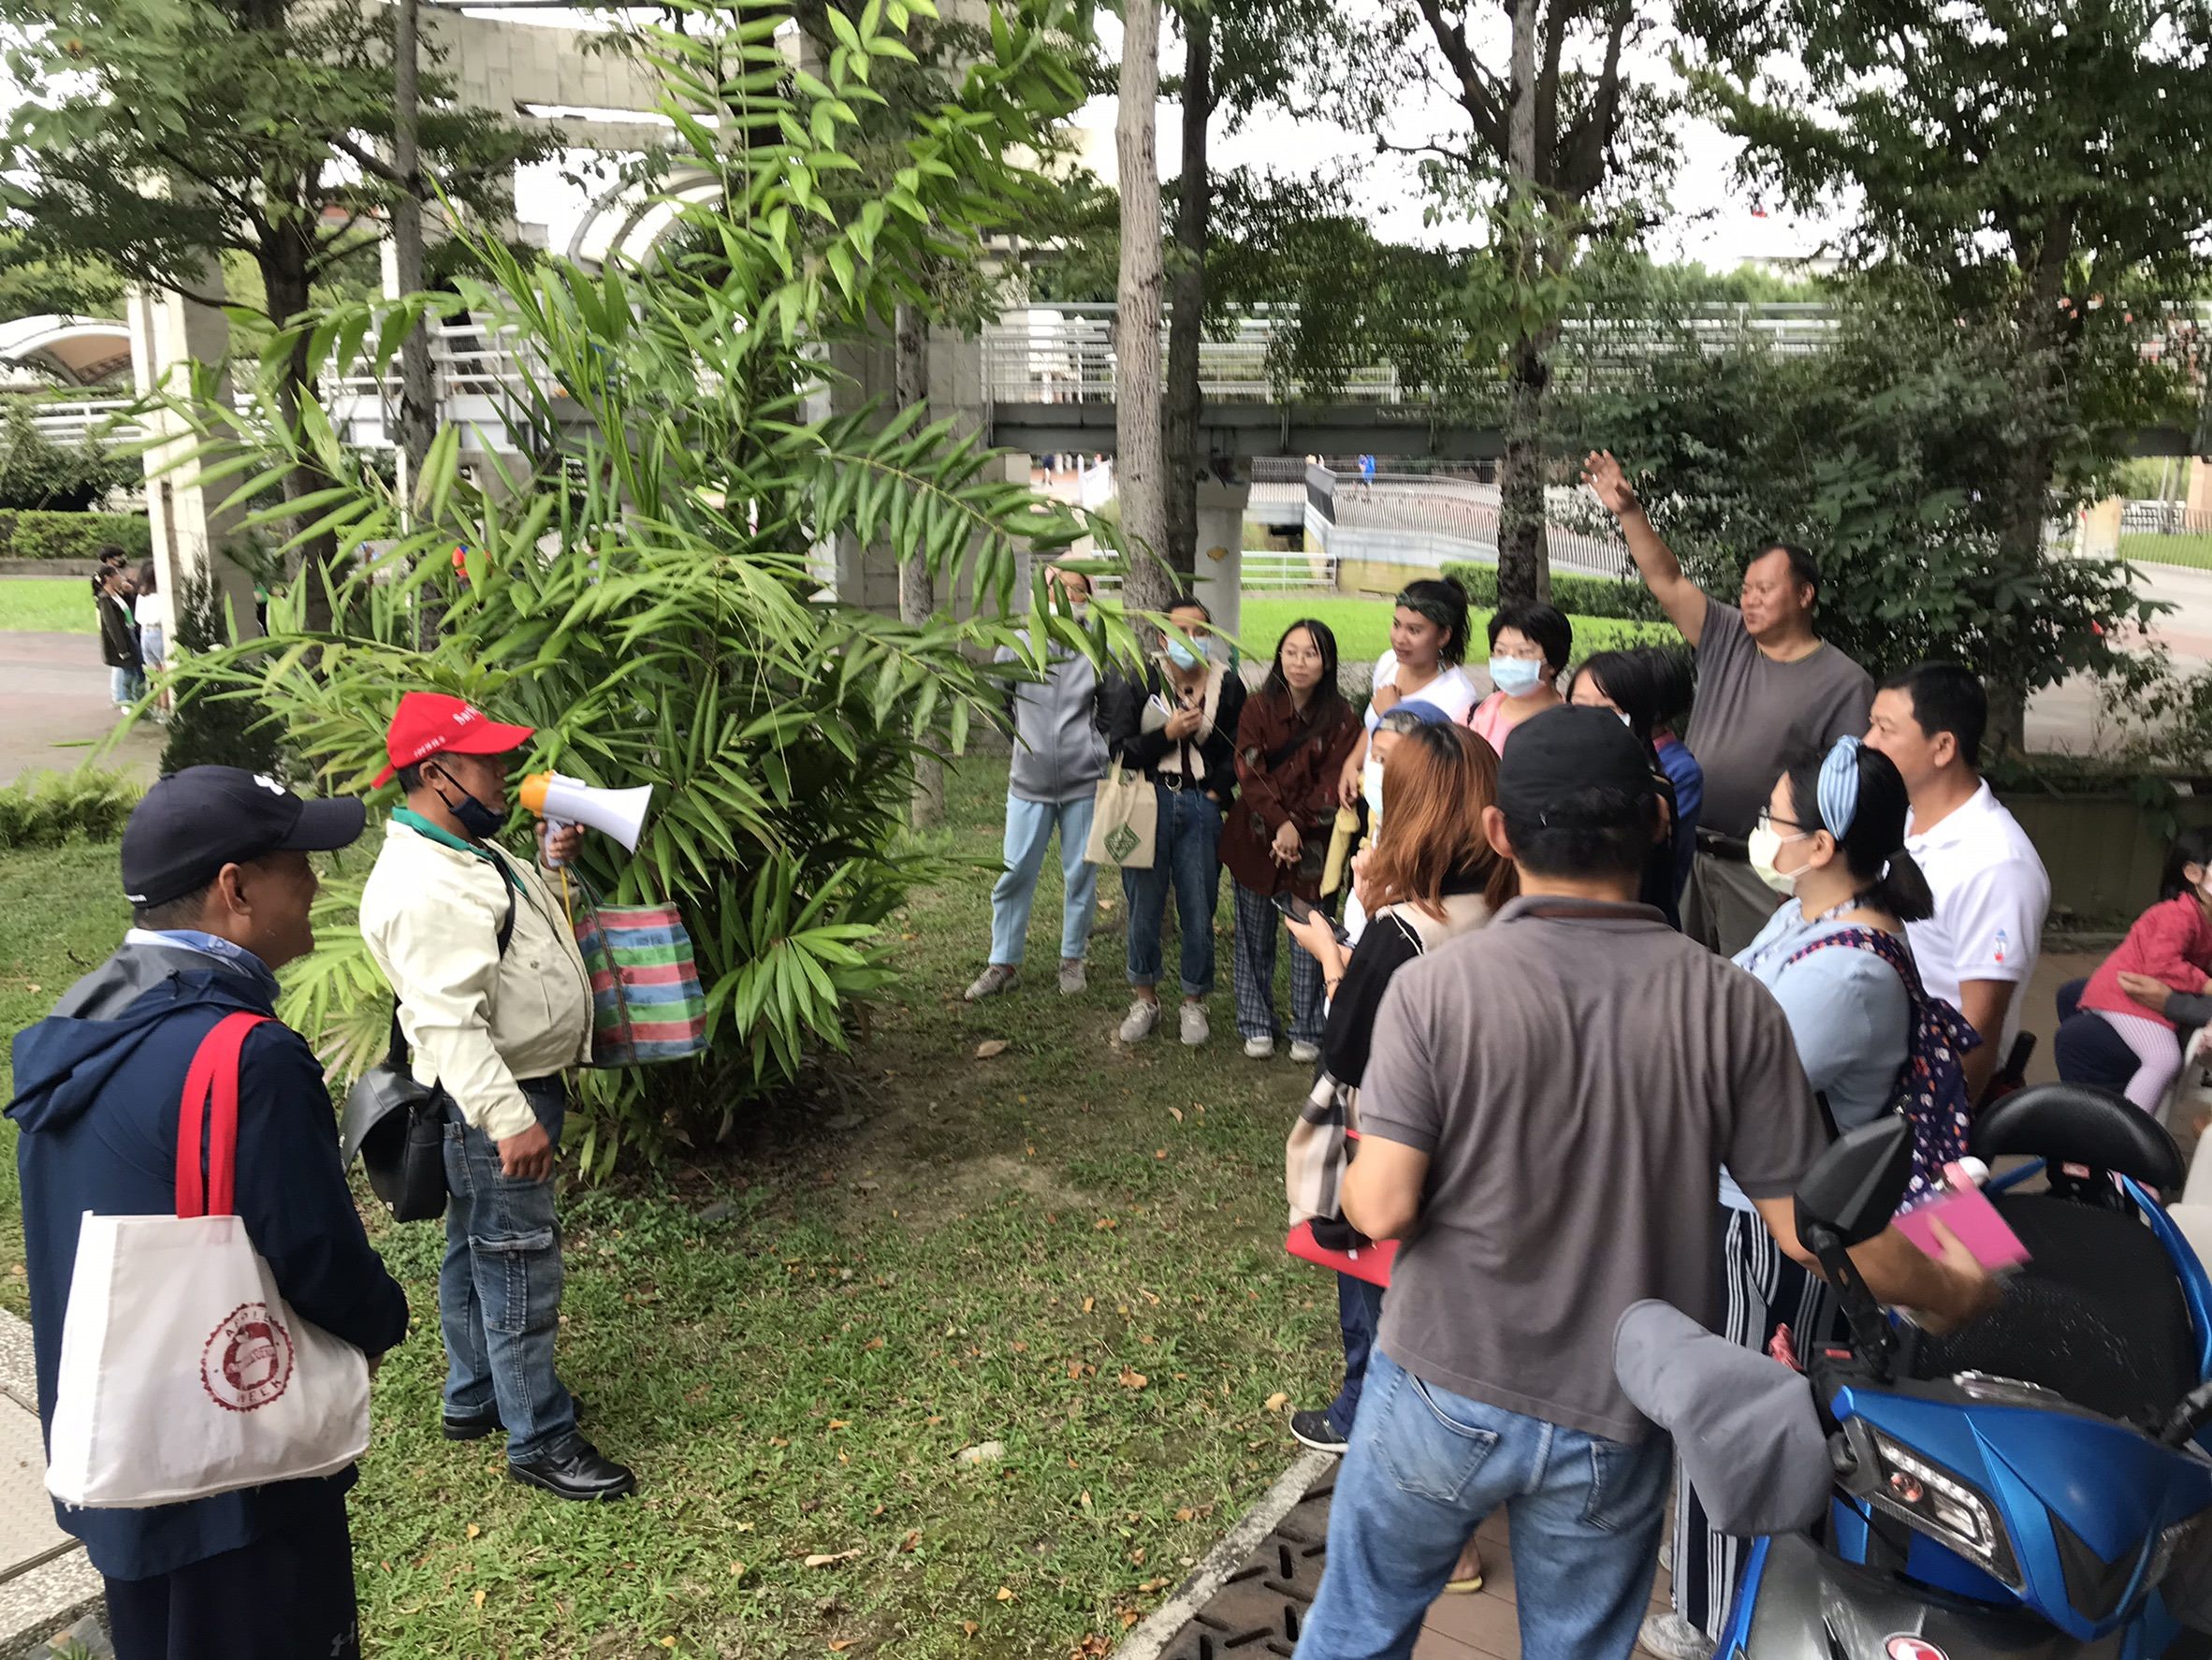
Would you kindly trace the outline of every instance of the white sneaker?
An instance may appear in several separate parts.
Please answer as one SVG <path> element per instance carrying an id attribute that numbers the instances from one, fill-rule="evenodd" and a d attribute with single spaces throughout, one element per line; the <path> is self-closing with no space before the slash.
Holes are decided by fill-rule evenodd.
<path id="1" fill-rule="evenodd" d="M 1118 1029 L 1119 1041 L 1126 1045 L 1132 1045 L 1149 1037 L 1157 1029 L 1160 1017 L 1160 1007 L 1157 1001 L 1139 998 L 1133 1001 L 1128 1015 Z"/>
<path id="2" fill-rule="evenodd" d="M 1180 1040 L 1184 1045 L 1195 1047 L 1205 1044 L 1210 1039 L 1210 1026 L 1204 1006 L 1185 1002 L 1180 1006 L 1179 1020 Z"/>
<path id="3" fill-rule="evenodd" d="M 1304 1065 L 1312 1064 L 1319 1060 L 1320 1049 L 1317 1043 L 1301 1041 L 1292 1042 L 1289 1052 L 1290 1058 L 1295 1063 Z"/>
<path id="4" fill-rule="evenodd" d="M 1642 1623 L 1638 1639 L 1640 1648 L 1660 1660 L 1710 1660 L 1715 1646 L 1702 1632 L 1679 1614 L 1670 1611 L 1648 1616 Z"/>
<path id="5" fill-rule="evenodd" d="M 1271 1059 L 1274 1053 L 1274 1042 L 1272 1037 L 1261 1036 L 1246 1039 L 1244 1043 L 1244 1053 L 1247 1057 L 1259 1060 Z"/>

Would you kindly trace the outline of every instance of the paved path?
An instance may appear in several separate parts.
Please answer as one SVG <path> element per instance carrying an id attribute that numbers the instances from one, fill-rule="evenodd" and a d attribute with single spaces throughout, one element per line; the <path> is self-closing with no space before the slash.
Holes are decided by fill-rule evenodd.
<path id="1" fill-rule="evenodd" d="M 67 771 L 81 764 L 116 727 L 116 715 L 109 699 L 109 671 L 99 661 L 97 637 L 81 634 L 0 633 L 0 786 L 27 772 L 45 769 Z M 143 721 L 103 758 L 103 764 L 126 768 L 150 780 L 155 776 L 162 746 L 160 730 Z"/>

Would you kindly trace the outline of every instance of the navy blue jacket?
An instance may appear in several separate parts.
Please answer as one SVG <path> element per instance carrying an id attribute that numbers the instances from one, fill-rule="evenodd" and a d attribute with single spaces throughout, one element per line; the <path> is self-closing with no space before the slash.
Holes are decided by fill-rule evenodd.
<path id="1" fill-rule="evenodd" d="M 51 1014 L 14 1038 L 16 1098 L 6 1112 L 20 1126 L 19 1172 L 42 1425 L 49 1429 L 81 1214 L 173 1215 L 179 1105 L 191 1056 L 218 1020 L 234 1012 L 273 1012 L 273 980 L 188 948 L 127 943 L 65 997 Z M 285 1299 L 299 1316 L 373 1355 L 398 1345 L 408 1325 L 404 1293 L 369 1244 L 341 1168 L 333 1110 L 320 1067 L 301 1036 L 272 1021 L 251 1031 L 241 1053 L 235 1208 Z M 60 1527 L 84 1541 L 94 1565 L 111 1579 L 142 1580 L 283 1532 L 302 1513 L 326 1514 L 331 1482 L 342 1492 L 356 1478 L 351 1468 L 327 1479 L 283 1483 L 147 1509 L 55 1509 Z"/>

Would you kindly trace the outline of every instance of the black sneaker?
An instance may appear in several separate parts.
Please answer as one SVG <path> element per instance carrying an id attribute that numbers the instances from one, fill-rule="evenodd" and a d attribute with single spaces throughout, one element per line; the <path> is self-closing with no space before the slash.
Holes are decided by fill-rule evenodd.
<path id="1" fill-rule="evenodd" d="M 452 1442 L 470 1442 L 505 1432 L 505 1427 L 495 1405 L 485 1414 L 473 1417 L 461 1417 L 447 1413 L 443 1416 L 444 1437 Z M 580 1423 L 584 1417 L 584 1405 L 581 1399 L 571 1394 L 571 1403 L 576 1420 Z"/>
<path id="2" fill-rule="evenodd" d="M 1341 1456 L 1347 1450 L 1348 1437 L 1338 1432 L 1327 1411 L 1302 1410 L 1294 1413 L 1288 1423 L 1293 1437 L 1306 1447 L 1315 1450 Z"/>
<path id="3" fill-rule="evenodd" d="M 637 1479 L 631 1469 L 604 1457 L 587 1440 L 579 1435 L 557 1451 L 528 1462 L 509 1461 L 509 1477 L 518 1482 L 540 1489 L 564 1499 L 584 1501 L 618 1499 L 634 1493 Z"/>

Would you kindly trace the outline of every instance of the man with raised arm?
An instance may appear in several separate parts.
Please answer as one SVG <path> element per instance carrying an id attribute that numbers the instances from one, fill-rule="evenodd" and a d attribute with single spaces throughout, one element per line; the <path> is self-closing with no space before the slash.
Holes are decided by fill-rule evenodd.
<path id="1" fill-rule="evenodd" d="M 1772 541 L 1760 545 L 1746 567 L 1737 605 L 1710 597 L 1690 578 L 1652 524 L 1615 457 L 1601 450 L 1586 458 L 1584 482 L 1620 523 L 1637 570 L 1666 615 L 1695 651 L 1697 685 L 1685 743 L 1704 769 L 1705 795 L 1691 878 L 1681 905 L 1684 931 L 1710 948 L 1729 956 L 1752 940 L 1773 910 L 1774 897 L 1748 865 L 1746 841 L 1780 773 L 1802 755 L 1825 752 L 1838 737 L 1865 733 L 1874 684 L 1861 665 L 1818 637 L 1813 627 L 1821 576 L 1812 556 L 1800 546 Z"/>

